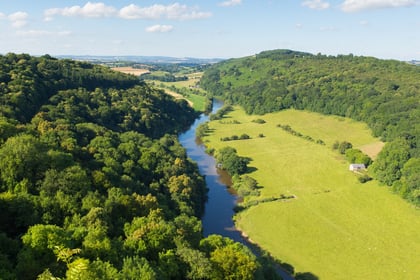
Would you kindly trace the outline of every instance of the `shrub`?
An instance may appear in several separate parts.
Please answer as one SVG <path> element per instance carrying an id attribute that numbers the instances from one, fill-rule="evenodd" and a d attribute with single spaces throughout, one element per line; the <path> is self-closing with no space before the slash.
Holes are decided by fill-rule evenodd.
<path id="1" fill-rule="evenodd" d="M 254 119 L 256 120 L 252 120 L 252 122 L 260 124 L 262 124 L 266 123 L 266 121 L 262 119 Z"/>

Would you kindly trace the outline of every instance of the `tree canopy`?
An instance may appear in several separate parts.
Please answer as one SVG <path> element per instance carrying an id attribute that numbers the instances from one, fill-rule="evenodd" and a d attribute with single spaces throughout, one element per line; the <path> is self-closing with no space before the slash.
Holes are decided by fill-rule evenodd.
<path id="1" fill-rule="evenodd" d="M 199 247 L 203 238 L 200 218 L 203 212 L 207 191 L 203 177 L 199 173 L 196 164 L 191 161 L 177 139 L 177 133 L 195 120 L 196 114 L 184 101 L 176 101 L 166 94 L 143 83 L 133 76 L 114 72 L 107 68 L 82 62 L 55 59 L 49 56 L 33 57 L 23 54 L 8 54 L 0 58 L 0 274 L 3 279 L 210 279 L 231 273 L 225 264 L 232 255 L 239 255 L 232 262 L 237 263 L 239 271 L 251 277 L 258 266 L 254 257 L 228 247 L 216 256 Z"/>

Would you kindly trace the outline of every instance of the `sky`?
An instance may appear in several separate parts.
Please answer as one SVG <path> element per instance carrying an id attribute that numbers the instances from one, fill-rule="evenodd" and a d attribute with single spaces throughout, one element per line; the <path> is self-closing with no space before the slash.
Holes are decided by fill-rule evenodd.
<path id="1" fill-rule="evenodd" d="M 107 1 L 63 0 L 58 1 L 42 0 L 0 0 L 0 54 L 5 54 L 10 52 L 37 55 L 99 55 L 122 56 L 129 55 L 210 58 L 233 58 L 253 55 L 265 50 L 285 49 L 330 55 L 349 54 L 401 60 L 420 60 L 420 0 L 266 0 L 201 0 L 197 1 L 183 0 L 174 1 L 156 0 L 131 0 Z"/>

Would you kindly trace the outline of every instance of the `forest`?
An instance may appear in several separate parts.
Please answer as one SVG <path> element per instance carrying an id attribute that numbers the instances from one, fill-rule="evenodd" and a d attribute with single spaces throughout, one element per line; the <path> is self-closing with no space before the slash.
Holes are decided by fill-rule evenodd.
<path id="1" fill-rule="evenodd" d="M 289 108 L 312 111 L 328 115 L 344 116 L 367 123 L 374 135 L 387 143 L 369 169 L 376 179 L 415 205 L 420 206 L 420 68 L 405 62 L 350 55 L 329 56 L 318 54 L 316 55 L 288 50 L 273 50 L 262 52 L 253 56 L 228 60 L 215 64 L 206 70 L 201 80 L 201 86 L 212 95 L 223 99 L 228 103 L 241 105 L 248 114 L 261 114 L 278 111 Z"/>
<path id="2" fill-rule="evenodd" d="M 0 56 L 0 279 L 279 279 L 273 268 L 256 256 L 246 247 L 227 238 L 216 235 L 203 237 L 200 218 L 203 213 L 207 189 L 195 163 L 191 161 L 177 139 L 177 133 L 192 123 L 198 114 L 183 100 L 175 100 L 161 91 L 147 85 L 136 77 L 115 72 L 105 67 L 71 60 L 58 60 L 47 55 L 40 57 L 11 53 Z"/>

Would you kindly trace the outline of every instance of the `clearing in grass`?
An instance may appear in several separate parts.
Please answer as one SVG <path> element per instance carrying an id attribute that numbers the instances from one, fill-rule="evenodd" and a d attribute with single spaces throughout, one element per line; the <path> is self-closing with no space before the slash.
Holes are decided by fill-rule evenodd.
<path id="1" fill-rule="evenodd" d="M 372 135 L 365 124 L 340 117 L 328 116 L 302 111 L 290 110 L 259 116 L 246 115 L 242 109 L 235 107 L 224 119 L 210 122 L 211 133 L 203 139 L 208 147 L 218 149 L 227 146 L 236 148 L 239 155 L 248 157 L 252 159 L 249 165 L 253 171 L 247 175 L 256 179 L 261 187 L 260 197 L 246 197 L 245 202 L 284 195 L 295 198 L 258 204 L 239 213 L 236 217 L 236 223 L 252 240 L 283 262 L 290 263 L 298 272 L 310 272 L 322 279 L 415 279 L 420 273 L 420 268 L 418 264 L 420 248 L 420 213 L 400 197 L 391 193 L 387 187 L 381 186 L 374 180 L 364 184 L 358 181 L 356 175 L 348 171 L 348 162 L 336 151 L 331 148 L 335 141 L 347 141 L 353 144 L 353 148 L 380 147 L 384 144 Z M 220 138 L 248 134 L 252 139 L 232 141 L 220 141 Z M 302 136 L 294 135 L 280 128 L 278 125 L 288 125 Z M 369 154 L 374 157 L 379 148 Z M 265 122 L 256 122 L 260 118 Z"/>

